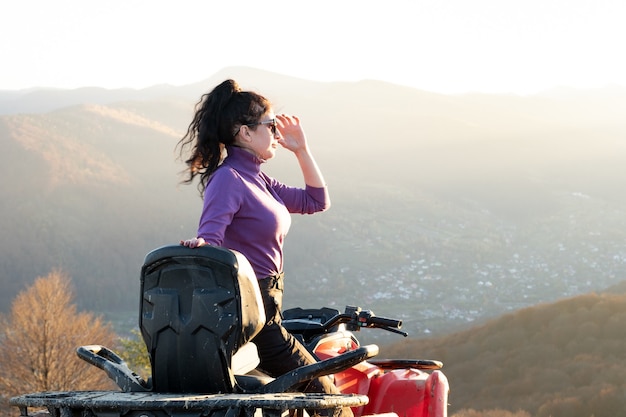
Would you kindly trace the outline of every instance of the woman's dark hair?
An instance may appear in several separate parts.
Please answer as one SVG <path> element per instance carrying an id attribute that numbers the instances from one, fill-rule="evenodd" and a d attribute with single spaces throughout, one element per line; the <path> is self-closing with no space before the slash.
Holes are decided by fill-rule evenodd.
<path id="1" fill-rule="evenodd" d="M 216 86 L 211 92 L 204 94 L 195 107 L 194 117 L 188 128 L 187 132 L 178 143 L 181 157 L 188 151 L 190 156 L 184 161 L 188 166 L 185 172 L 187 177 L 182 181 L 187 184 L 193 182 L 197 175 L 200 179 L 198 188 L 202 196 L 210 177 L 220 164 L 222 160 L 222 151 L 225 145 L 232 145 L 236 135 L 241 126 L 258 122 L 262 116 L 268 112 L 271 106 L 270 102 L 264 97 L 254 92 L 242 90 L 234 80 L 229 79 Z"/>

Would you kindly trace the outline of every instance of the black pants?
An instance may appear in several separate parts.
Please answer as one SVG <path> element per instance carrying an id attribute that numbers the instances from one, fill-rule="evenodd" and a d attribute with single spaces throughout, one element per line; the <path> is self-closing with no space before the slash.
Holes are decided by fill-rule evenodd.
<path id="1" fill-rule="evenodd" d="M 299 367 L 313 363 L 317 361 L 309 351 L 292 335 L 283 327 L 281 313 L 282 309 L 283 287 L 282 275 L 278 277 L 270 277 L 259 280 L 259 284 L 265 308 L 266 318 L 266 324 L 259 334 L 253 340 L 258 349 L 260 360 L 259 368 L 272 377 L 277 377 Z M 307 392 L 340 393 L 329 376 L 324 376 L 311 381 L 300 390 Z M 352 417 L 353 413 L 350 408 L 343 408 L 340 417 Z"/>

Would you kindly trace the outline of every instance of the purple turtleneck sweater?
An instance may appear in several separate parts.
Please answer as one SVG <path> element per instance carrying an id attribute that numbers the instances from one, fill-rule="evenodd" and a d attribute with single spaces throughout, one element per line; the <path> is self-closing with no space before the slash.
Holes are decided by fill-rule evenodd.
<path id="1" fill-rule="evenodd" d="M 327 189 L 308 186 L 304 189 L 287 186 L 268 176 L 261 171 L 262 160 L 239 147 L 227 147 L 228 156 L 216 171 L 211 176 L 204 194 L 204 205 L 199 224 L 198 237 L 202 237 L 208 244 L 233 249 L 243 254 L 250 262 L 258 279 L 283 272 L 283 243 L 291 223 L 290 213 L 310 214 L 326 210 L 331 206 Z"/>

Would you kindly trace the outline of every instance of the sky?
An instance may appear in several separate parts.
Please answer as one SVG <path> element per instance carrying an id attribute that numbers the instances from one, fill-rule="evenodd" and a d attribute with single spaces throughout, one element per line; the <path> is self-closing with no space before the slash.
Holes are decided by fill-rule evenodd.
<path id="1" fill-rule="evenodd" d="M 143 88 L 158 84 L 184 85 L 201 81 L 226 67 L 247 66 L 316 81 L 354 81 L 374 79 L 445 94 L 456 94 L 469 92 L 531 94 L 555 87 L 594 88 L 617 84 L 626 87 L 626 23 L 626 0 L 297 0 L 169 0 L 4 0 L 0 6 L 0 90 L 16 90 L 34 87 L 75 88 L 90 86 L 109 88 Z"/>

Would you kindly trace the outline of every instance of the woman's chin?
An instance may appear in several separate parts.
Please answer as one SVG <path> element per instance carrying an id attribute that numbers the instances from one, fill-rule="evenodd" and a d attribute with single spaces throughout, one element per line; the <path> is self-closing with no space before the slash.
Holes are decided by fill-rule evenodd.
<path id="1" fill-rule="evenodd" d="M 274 148 L 275 149 L 271 149 L 266 152 L 263 159 L 267 161 L 275 157 L 276 153 L 276 149 Z"/>

